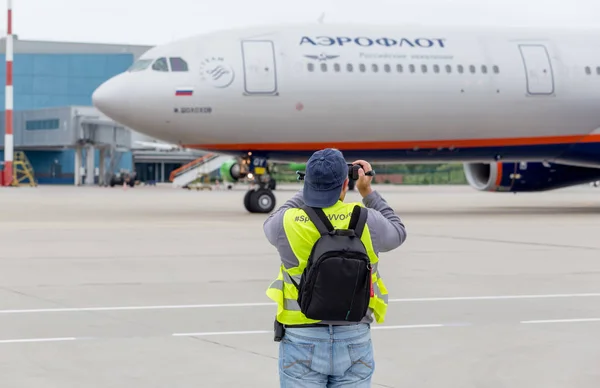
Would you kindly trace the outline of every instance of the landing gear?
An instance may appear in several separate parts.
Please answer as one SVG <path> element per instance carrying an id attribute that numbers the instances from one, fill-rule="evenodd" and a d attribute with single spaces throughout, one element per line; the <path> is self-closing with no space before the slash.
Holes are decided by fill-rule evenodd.
<path id="1" fill-rule="evenodd" d="M 251 213 L 270 213 L 275 207 L 276 203 L 276 199 L 272 191 L 276 189 L 276 181 L 271 178 L 266 158 L 253 157 L 251 153 L 242 157 L 239 164 L 240 168 L 240 172 L 239 176 L 247 176 L 251 183 L 254 187 L 245 194 L 243 202 L 247 211 Z"/>
<path id="2" fill-rule="evenodd" d="M 256 190 L 249 190 L 246 194 L 244 198 L 244 205 L 247 211 L 251 213 L 270 213 L 274 209 L 276 202 L 275 196 L 270 189 L 264 188 L 260 188 Z"/>

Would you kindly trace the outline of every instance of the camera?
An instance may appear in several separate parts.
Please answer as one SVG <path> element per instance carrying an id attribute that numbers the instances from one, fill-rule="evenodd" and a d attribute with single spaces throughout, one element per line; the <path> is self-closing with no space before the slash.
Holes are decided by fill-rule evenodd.
<path id="1" fill-rule="evenodd" d="M 364 169 L 362 165 L 358 164 L 354 165 L 354 164 L 349 163 L 347 164 L 348 168 L 348 178 L 353 181 L 355 181 L 359 179 L 359 171 L 362 167 L 364 171 Z M 301 181 L 304 180 L 305 174 L 305 173 L 300 171 L 296 171 L 297 176 L 297 180 Z M 372 170 L 365 173 L 366 176 L 375 176 L 375 174 L 374 170 Z"/>
<path id="2" fill-rule="evenodd" d="M 364 170 L 363 166 L 359 164 L 354 165 L 352 164 L 348 164 L 348 175 L 349 179 L 355 181 L 359 179 L 359 173 L 358 173 L 361 168 Z M 366 176 L 375 176 L 375 172 L 372 170 L 370 171 L 365 173 Z"/>

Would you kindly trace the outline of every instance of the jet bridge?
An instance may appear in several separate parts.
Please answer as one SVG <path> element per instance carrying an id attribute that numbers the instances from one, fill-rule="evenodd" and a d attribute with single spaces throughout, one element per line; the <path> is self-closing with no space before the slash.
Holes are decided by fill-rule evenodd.
<path id="1" fill-rule="evenodd" d="M 212 153 L 209 153 L 173 171 L 170 176 L 170 180 L 173 184 L 173 187 L 180 188 L 185 188 L 191 183 L 200 178 L 209 175 L 219 169 L 223 163 L 231 159 L 231 156 Z"/>
<path id="2" fill-rule="evenodd" d="M 68 178 L 76 185 L 94 185 L 98 179 L 103 184 L 110 175 L 124 165 L 129 169 L 132 164 L 122 158 L 131 151 L 132 131 L 101 114 L 97 109 L 87 106 L 69 106 L 18 111 L 14 111 L 14 150 L 25 152 L 33 168 L 37 182 L 65 182 Z M 0 151 L 3 147 L 4 137 L 0 135 Z M 0 133 L 4 128 L 0 122 Z M 119 165 L 119 160 L 125 161 Z"/>

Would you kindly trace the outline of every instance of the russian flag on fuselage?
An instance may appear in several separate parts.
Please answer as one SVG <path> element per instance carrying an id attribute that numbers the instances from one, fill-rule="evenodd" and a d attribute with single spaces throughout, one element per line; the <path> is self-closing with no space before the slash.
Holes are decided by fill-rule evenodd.
<path id="1" fill-rule="evenodd" d="M 179 87 L 181 88 L 177 88 L 175 94 L 177 96 L 192 96 L 193 94 L 193 88 L 189 87 Z"/>

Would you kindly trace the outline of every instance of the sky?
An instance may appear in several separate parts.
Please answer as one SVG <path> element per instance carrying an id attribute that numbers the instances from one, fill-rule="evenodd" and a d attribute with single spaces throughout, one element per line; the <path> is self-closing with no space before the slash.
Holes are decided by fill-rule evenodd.
<path id="1" fill-rule="evenodd" d="M 594 0 L 346 0 L 170 0 L 166 1 L 150 0 L 13 0 L 13 33 L 23 40 L 42 40 L 155 45 L 186 37 L 226 28 L 285 23 L 316 22 L 324 12 L 324 23 L 348 22 L 392 24 L 449 25 L 565 26 L 600 27 L 600 0 Z M 6 30 L 6 12 L 1 12 L 0 31 L 3 36 Z M 0 0 L 0 5 L 6 9 L 6 0 Z"/>

